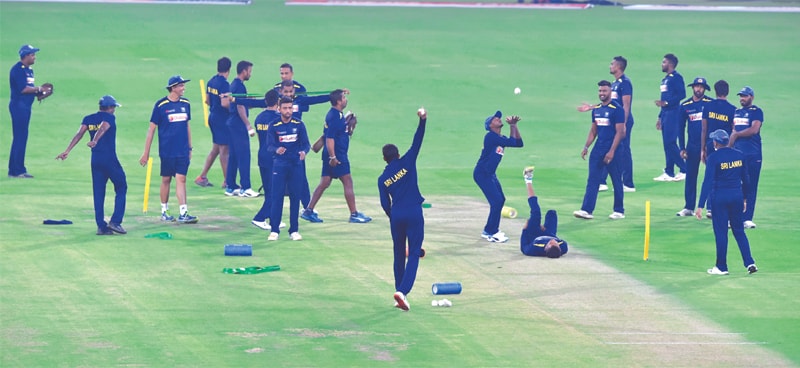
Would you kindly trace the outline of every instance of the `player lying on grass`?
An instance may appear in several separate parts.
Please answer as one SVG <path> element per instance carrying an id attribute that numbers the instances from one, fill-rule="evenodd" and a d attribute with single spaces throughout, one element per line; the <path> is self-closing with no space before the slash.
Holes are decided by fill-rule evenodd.
<path id="1" fill-rule="evenodd" d="M 538 198 L 535 193 L 532 182 L 535 167 L 531 166 L 524 169 L 523 175 L 528 192 L 528 200 L 530 208 L 530 216 L 523 228 L 520 240 L 520 248 L 522 253 L 529 256 L 535 256 L 553 258 L 558 258 L 568 252 L 568 243 L 556 236 L 557 226 L 557 214 L 555 210 L 548 210 L 545 216 L 544 224 L 541 223 L 542 217 L 540 207 L 538 203 Z"/>

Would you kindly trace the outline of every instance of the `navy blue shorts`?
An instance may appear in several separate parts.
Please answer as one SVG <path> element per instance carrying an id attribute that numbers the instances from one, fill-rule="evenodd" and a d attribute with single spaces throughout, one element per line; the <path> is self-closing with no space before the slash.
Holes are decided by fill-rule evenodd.
<path id="1" fill-rule="evenodd" d="M 349 162 L 340 162 L 337 166 L 333 167 L 329 165 L 329 162 L 324 162 L 322 165 L 322 176 L 329 176 L 335 179 L 341 177 L 345 175 L 350 174 L 350 167 Z"/>
<path id="2" fill-rule="evenodd" d="M 212 143 L 219 145 L 230 145 L 230 130 L 226 124 L 226 120 L 216 121 L 212 120 L 213 116 L 209 118 L 209 127 L 211 131 L 212 137 Z"/>
<path id="3" fill-rule="evenodd" d="M 188 169 L 190 162 L 189 157 L 175 157 L 167 158 L 161 157 L 160 159 L 161 163 L 160 176 L 164 177 L 167 176 L 174 176 L 177 174 L 184 175 L 184 176 L 188 173 Z"/>

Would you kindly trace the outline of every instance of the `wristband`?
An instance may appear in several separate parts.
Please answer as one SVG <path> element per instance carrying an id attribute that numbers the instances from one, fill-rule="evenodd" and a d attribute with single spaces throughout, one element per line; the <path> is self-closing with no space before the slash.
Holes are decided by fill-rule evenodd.
<path id="1" fill-rule="evenodd" d="M 334 156 L 330 156 L 329 158 L 329 162 L 331 160 L 333 160 L 337 158 Z"/>

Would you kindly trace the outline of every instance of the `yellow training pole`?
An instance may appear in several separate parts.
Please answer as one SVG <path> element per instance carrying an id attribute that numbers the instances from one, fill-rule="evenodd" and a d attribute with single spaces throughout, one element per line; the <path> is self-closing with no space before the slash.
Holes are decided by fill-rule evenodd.
<path id="1" fill-rule="evenodd" d="M 649 200 L 645 202 L 645 228 L 644 247 L 644 251 L 643 260 L 648 260 L 649 247 L 650 233 L 650 202 Z"/>
<path id="2" fill-rule="evenodd" d="M 143 213 L 147 213 L 148 206 L 149 192 L 150 185 L 151 179 L 152 168 L 153 160 L 151 156 L 148 158 L 146 178 L 144 190 Z"/>
<path id="3" fill-rule="evenodd" d="M 204 118 L 205 126 L 208 127 L 209 125 L 209 107 L 205 102 L 207 97 L 206 92 L 206 88 L 205 83 L 203 79 L 199 79 L 201 94 L 201 103 L 203 107 Z"/>

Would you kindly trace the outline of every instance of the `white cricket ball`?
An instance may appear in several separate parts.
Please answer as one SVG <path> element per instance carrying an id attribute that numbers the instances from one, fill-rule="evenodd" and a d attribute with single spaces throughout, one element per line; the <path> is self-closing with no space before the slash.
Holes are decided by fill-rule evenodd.
<path id="1" fill-rule="evenodd" d="M 256 130 L 254 129 L 250 129 L 248 132 L 249 135 L 252 136 L 256 134 Z"/>
<path id="2" fill-rule="evenodd" d="M 439 302 L 439 306 L 450 307 L 452 306 L 452 302 L 447 299 L 444 299 Z"/>
<path id="3" fill-rule="evenodd" d="M 517 95 L 519 95 L 521 93 L 521 89 L 518 87 L 517 86 L 514 90 L 514 94 Z"/>
<path id="4" fill-rule="evenodd" d="M 423 114 L 423 116 L 426 112 L 424 108 L 420 108 L 419 110 L 418 108 L 418 113 Z"/>

